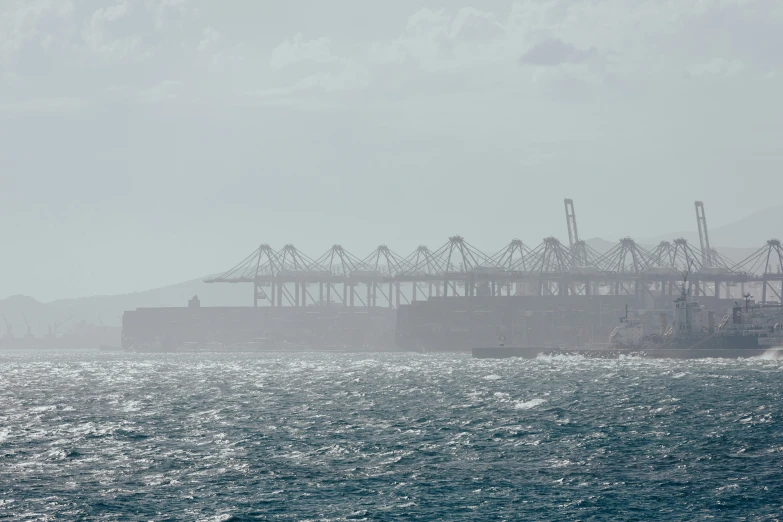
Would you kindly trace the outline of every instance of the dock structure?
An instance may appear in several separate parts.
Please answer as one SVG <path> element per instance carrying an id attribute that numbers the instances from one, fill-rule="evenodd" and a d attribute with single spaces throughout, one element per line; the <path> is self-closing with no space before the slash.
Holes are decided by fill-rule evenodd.
<path id="1" fill-rule="evenodd" d="M 650 331 L 667 330 L 674 300 L 681 293 L 683 273 L 688 272 L 688 291 L 707 310 L 722 318 L 737 300 L 754 299 L 763 303 L 780 303 L 783 292 L 783 251 L 777 239 L 770 240 L 742 261 L 734 262 L 710 245 L 703 203 L 695 202 L 700 244 L 696 247 L 681 237 L 646 248 L 627 236 L 600 253 L 581 239 L 572 199 L 565 200 L 568 243 L 549 235 L 537 244 L 515 239 L 493 253 L 484 252 L 459 235 L 454 235 L 436 249 L 421 245 L 408 255 L 400 255 L 383 243 L 365 256 L 356 256 L 338 243 L 316 258 L 307 255 L 289 243 L 278 249 L 264 243 L 227 272 L 205 280 L 209 283 L 243 284 L 253 289 L 252 307 L 202 307 L 195 297 L 187 308 L 145 308 L 124 313 L 122 347 L 143 346 L 164 342 L 179 346 L 253 344 L 266 346 L 271 341 L 277 346 L 344 347 L 385 350 L 393 347 L 415 351 L 464 350 L 479 346 L 496 346 L 501 338 L 507 345 L 593 347 L 605 341 L 627 307 L 633 308 Z"/>
<path id="2" fill-rule="evenodd" d="M 435 250 L 422 245 L 406 256 L 400 255 L 382 244 L 364 258 L 354 255 L 340 245 L 335 245 L 319 257 L 309 257 L 289 243 L 278 250 L 263 243 L 236 266 L 222 274 L 205 279 L 205 283 L 243 283 L 252 286 L 254 307 L 344 306 L 348 309 L 382 307 L 394 309 L 419 301 L 447 297 L 559 296 L 564 299 L 588 296 L 630 296 L 642 302 L 677 294 L 675 287 L 685 271 L 691 272 L 691 291 L 694 296 L 739 299 L 752 287 L 759 302 L 780 302 L 783 291 L 783 251 L 779 240 L 771 239 L 744 260 L 734 262 L 710 245 L 703 202 L 695 202 L 700 245 L 696 247 L 683 238 L 660 242 L 655 248 L 645 249 L 629 237 L 621 238 L 615 246 L 604 252 L 597 252 L 579 238 L 573 201 L 566 198 L 565 209 L 569 242 L 565 245 L 552 235 L 533 247 L 517 238 L 493 254 L 483 252 L 456 234 Z"/>

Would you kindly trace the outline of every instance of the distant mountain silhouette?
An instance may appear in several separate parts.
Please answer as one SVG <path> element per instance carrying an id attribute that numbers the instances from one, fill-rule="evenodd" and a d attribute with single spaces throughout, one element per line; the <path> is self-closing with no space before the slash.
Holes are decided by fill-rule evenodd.
<path id="1" fill-rule="evenodd" d="M 47 327 L 58 320 L 57 310 L 28 296 L 20 295 L 15 295 L 0 301 L 0 312 L 3 316 L 0 320 L 0 337 L 8 335 L 8 326 L 15 337 L 22 337 L 28 332 L 27 325 L 28 323 L 33 332 L 41 334 L 47 332 Z"/>
<path id="2" fill-rule="evenodd" d="M 195 295 L 199 296 L 202 306 L 243 306 L 252 305 L 252 284 L 206 284 L 200 278 L 173 285 L 130 294 L 95 296 L 59 300 L 48 303 L 42 303 L 31 297 L 19 295 L 0 300 L 0 311 L 10 323 L 16 336 L 23 336 L 26 332 L 25 316 L 36 335 L 43 335 L 53 323 L 58 323 L 72 317 L 73 321 L 85 320 L 89 323 L 120 326 L 122 312 L 140 307 L 155 307 L 186 306 L 189 299 Z M 5 324 L 0 317 L 0 337 L 6 334 Z"/>
<path id="3" fill-rule="evenodd" d="M 600 238 L 592 238 L 585 241 L 587 244 L 589 246 L 600 254 L 606 253 L 608 251 L 616 245 L 617 241 L 613 242 Z"/>
<path id="4" fill-rule="evenodd" d="M 759 249 L 757 248 L 716 247 L 720 253 L 729 260 L 734 263 L 740 263 Z M 683 237 L 689 241 L 694 248 L 699 248 L 698 234 L 694 241 L 683 234 L 662 237 L 658 240 L 648 240 L 648 242 L 638 242 L 639 246 L 647 250 L 652 250 L 662 241 L 670 241 L 676 238 Z M 586 243 L 600 254 L 606 253 L 618 243 L 609 241 L 599 238 L 586 239 Z M 758 247 L 763 246 L 763 241 Z M 733 263 L 728 266 L 733 266 Z"/>
<path id="5" fill-rule="evenodd" d="M 781 218 L 783 214 L 783 205 L 764 209 L 732 223 L 714 228 L 709 228 L 710 243 L 713 248 L 727 247 L 732 249 L 741 248 L 750 248 L 754 250 L 764 245 L 767 240 L 774 238 L 783 239 L 783 224 Z M 694 216 L 694 228 L 687 231 L 673 232 L 651 238 L 639 239 L 640 243 L 656 244 L 663 240 L 671 240 L 682 236 L 694 245 L 699 246 L 699 238 Z M 708 227 L 710 217 L 707 213 Z"/>

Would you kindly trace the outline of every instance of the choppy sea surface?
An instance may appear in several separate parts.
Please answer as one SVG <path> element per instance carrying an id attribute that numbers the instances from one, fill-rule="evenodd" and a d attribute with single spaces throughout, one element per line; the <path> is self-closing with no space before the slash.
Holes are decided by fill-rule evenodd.
<path id="1" fill-rule="evenodd" d="M 461 354 L 115 354 L 92 352 L 0 352 L 0 518 L 27 520 L 776 520 L 783 512 L 783 362 L 766 359 L 678 361 L 636 359 L 594 360 L 575 357 L 478 361 Z"/>

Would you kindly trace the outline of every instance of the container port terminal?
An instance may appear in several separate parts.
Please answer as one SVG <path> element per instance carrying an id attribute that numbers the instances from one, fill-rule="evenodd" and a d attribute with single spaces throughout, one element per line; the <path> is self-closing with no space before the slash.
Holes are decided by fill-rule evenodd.
<path id="1" fill-rule="evenodd" d="M 197 297 L 181 308 L 140 308 L 123 314 L 122 348 L 161 346 L 230 346 L 311 347 L 317 349 L 345 349 L 468 350 L 477 345 L 497 342 L 499 336 L 510 342 L 576 346 L 604 342 L 618 323 L 625 307 L 631 307 L 648 329 L 665 328 L 681 290 L 683 272 L 691 274 L 686 292 L 718 317 L 728 312 L 739 301 L 749 299 L 761 305 L 780 306 L 783 281 L 781 241 L 772 238 L 744 259 L 733 261 L 711 246 L 703 202 L 693 204 L 700 240 L 698 246 L 678 237 L 646 249 L 627 236 L 602 253 L 581 240 L 573 200 L 563 200 L 568 243 L 549 236 L 536 244 L 514 239 L 494 253 L 483 252 L 457 234 L 436 249 L 421 246 L 402 256 L 383 244 L 362 258 L 336 244 L 319 257 L 310 257 L 291 244 L 278 249 L 263 243 L 229 271 L 204 280 L 209 284 L 243 284 L 252 292 L 253 307 L 203 307 Z"/>

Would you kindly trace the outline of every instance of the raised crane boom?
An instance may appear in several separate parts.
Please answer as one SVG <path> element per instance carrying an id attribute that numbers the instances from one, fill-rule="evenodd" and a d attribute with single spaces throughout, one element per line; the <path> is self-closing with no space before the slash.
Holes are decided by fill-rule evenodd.
<path id="1" fill-rule="evenodd" d="M 572 250 L 579 241 L 576 219 L 574 210 L 573 199 L 565 199 L 564 201 L 568 230 L 569 242 L 569 246 Z"/>
<path id="2" fill-rule="evenodd" d="M 13 324 L 9 323 L 5 315 L 3 314 L 2 313 L 3 320 L 5 324 L 6 328 L 6 337 L 11 338 L 13 338 Z"/>
<path id="3" fill-rule="evenodd" d="M 25 314 L 23 314 L 23 316 L 27 329 L 27 335 L 28 337 L 32 337 L 33 336 L 31 327 L 27 319 Z"/>
<path id="4" fill-rule="evenodd" d="M 709 240 L 706 218 L 703 202 L 699 201 L 695 201 L 695 206 L 698 230 L 699 232 L 700 246 L 702 257 L 702 263 L 705 268 L 709 268 L 713 267 L 712 252 Z"/>
<path id="5" fill-rule="evenodd" d="M 569 199 L 564 199 L 565 210 L 568 229 L 569 243 L 571 258 L 571 263 L 573 267 L 587 266 L 587 253 L 585 243 L 579 239 L 577 225 L 574 208 L 573 200 Z"/>

